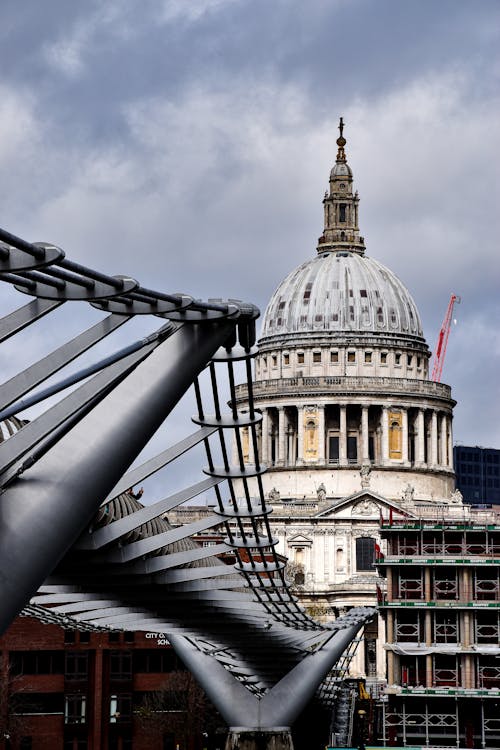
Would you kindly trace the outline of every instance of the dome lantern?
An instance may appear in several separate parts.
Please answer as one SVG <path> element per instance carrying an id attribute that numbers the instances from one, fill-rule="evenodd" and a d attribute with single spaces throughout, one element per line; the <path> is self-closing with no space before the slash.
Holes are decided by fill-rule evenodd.
<path id="1" fill-rule="evenodd" d="M 364 240 L 359 234 L 358 219 L 358 208 L 359 200 L 357 192 L 353 194 L 353 178 L 352 171 L 347 162 L 345 151 L 346 140 L 343 135 L 344 125 L 342 116 L 339 123 L 340 135 L 336 142 L 338 147 L 336 162 L 330 173 L 329 185 L 330 189 L 323 200 L 324 208 L 324 231 L 318 242 L 317 252 L 321 254 L 348 250 L 363 255 L 365 251 Z"/>

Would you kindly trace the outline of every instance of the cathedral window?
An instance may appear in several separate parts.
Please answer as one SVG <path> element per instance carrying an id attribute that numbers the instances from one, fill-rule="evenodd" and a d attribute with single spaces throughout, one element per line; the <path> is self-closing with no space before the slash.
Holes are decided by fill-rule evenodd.
<path id="1" fill-rule="evenodd" d="M 380 356 L 380 360 L 381 364 L 387 364 L 387 356 L 388 356 L 387 352 L 381 352 Z"/>
<path id="2" fill-rule="evenodd" d="M 275 367 L 277 366 L 277 357 L 276 355 L 272 355 L 272 366 Z"/>
<path id="3" fill-rule="evenodd" d="M 339 207 L 339 222 L 346 222 L 346 211 L 347 207 L 346 204 L 340 204 Z"/>
<path id="4" fill-rule="evenodd" d="M 401 355 L 400 353 L 396 353 L 395 356 L 395 363 L 396 365 L 400 365 L 401 363 Z"/>
<path id="5" fill-rule="evenodd" d="M 314 351 L 313 354 L 313 363 L 321 363 L 322 360 L 321 353 L 320 351 Z"/>
<path id="6" fill-rule="evenodd" d="M 339 355 L 338 351 L 331 351 L 330 354 L 330 362 L 333 363 L 338 363 L 339 359 Z"/>
<path id="7" fill-rule="evenodd" d="M 412 367 L 412 362 L 413 358 L 412 355 L 407 355 L 407 363 L 408 367 Z"/>
<path id="8" fill-rule="evenodd" d="M 364 359 L 365 363 L 372 363 L 372 352 L 365 352 Z"/>
<path id="9" fill-rule="evenodd" d="M 357 439 L 356 435 L 349 435 L 347 438 L 347 453 L 348 463 L 353 464 L 357 463 L 358 456 Z"/>
<path id="10" fill-rule="evenodd" d="M 283 363 L 286 367 L 287 366 L 290 364 L 290 357 L 288 353 L 285 353 L 283 356 Z"/>
<path id="11" fill-rule="evenodd" d="M 356 361 L 356 352 L 354 351 L 349 351 L 347 354 L 347 361 L 352 363 Z"/>
<path id="12" fill-rule="evenodd" d="M 297 355 L 297 360 L 298 364 L 303 364 L 304 362 L 304 354 L 303 352 L 299 352 Z"/>
<path id="13" fill-rule="evenodd" d="M 369 571 L 374 570 L 375 556 L 375 539 L 370 537 L 361 537 L 356 539 L 356 567 L 358 571 Z"/>

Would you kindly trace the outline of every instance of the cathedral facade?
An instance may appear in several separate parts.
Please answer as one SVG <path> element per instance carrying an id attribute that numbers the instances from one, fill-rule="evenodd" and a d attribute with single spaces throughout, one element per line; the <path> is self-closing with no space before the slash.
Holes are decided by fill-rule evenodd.
<path id="1" fill-rule="evenodd" d="M 277 287 L 264 314 L 253 387 L 255 403 L 262 416 L 259 435 L 260 457 L 269 469 L 263 478 L 265 492 L 273 509 L 270 521 L 278 541 L 278 550 L 289 558 L 289 570 L 303 603 L 320 617 L 330 618 L 352 606 L 376 602 L 377 574 L 373 563 L 380 544 L 379 514 L 421 503 L 449 503 L 454 501 L 452 421 L 454 402 L 448 385 L 429 380 L 429 350 L 423 332 L 418 310 L 407 288 L 389 269 L 367 255 L 358 222 L 359 196 L 354 190 L 352 169 L 348 166 L 341 119 L 337 156 L 324 198 L 324 228 L 314 256 L 289 273 Z M 354 671 L 380 680 L 385 676 L 382 621 L 365 635 L 365 648 L 358 650 Z M 246 386 L 238 387 L 238 409 L 245 409 L 247 395 Z M 251 440 L 243 433 L 242 440 L 248 459 L 252 460 Z"/>

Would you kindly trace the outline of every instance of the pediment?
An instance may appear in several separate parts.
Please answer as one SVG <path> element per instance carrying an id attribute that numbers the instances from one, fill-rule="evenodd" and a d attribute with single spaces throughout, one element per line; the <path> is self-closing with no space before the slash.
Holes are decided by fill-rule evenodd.
<path id="1" fill-rule="evenodd" d="M 288 546 L 303 546 L 312 545 L 313 539 L 304 534 L 298 533 L 288 538 L 287 541 Z"/>
<path id="2" fill-rule="evenodd" d="M 313 517 L 318 518 L 326 518 L 349 519 L 353 517 L 363 519 L 378 520 L 380 516 L 381 510 L 386 516 L 389 510 L 401 513 L 401 506 L 398 504 L 370 490 L 364 489 L 339 500 Z M 409 512 L 405 508 L 405 513 Z"/>

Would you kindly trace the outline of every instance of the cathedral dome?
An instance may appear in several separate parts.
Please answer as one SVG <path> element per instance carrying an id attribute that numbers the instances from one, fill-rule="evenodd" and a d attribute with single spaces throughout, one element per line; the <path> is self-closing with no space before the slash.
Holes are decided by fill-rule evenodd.
<path id="1" fill-rule="evenodd" d="M 354 334 L 381 334 L 423 340 L 422 326 L 416 305 L 407 289 L 394 273 L 378 262 L 361 254 L 342 249 L 335 251 L 322 253 L 293 270 L 281 283 L 271 298 L 263 318 L 262 343 L 309 332 L 322 333 L 331 336 L 343 336 L 347 333 Z"/>

